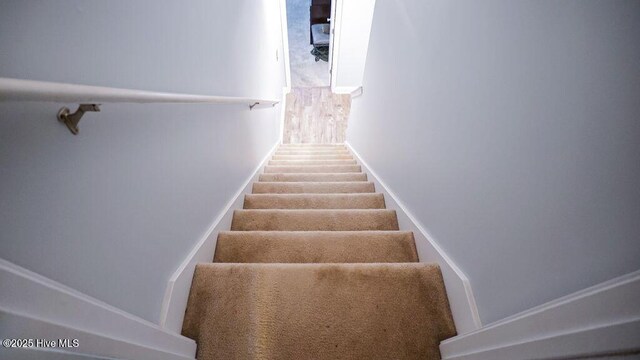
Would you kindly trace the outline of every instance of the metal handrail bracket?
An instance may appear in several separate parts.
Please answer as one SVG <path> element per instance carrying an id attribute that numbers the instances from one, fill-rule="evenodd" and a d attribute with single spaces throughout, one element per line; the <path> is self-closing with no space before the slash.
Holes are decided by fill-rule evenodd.
<path id="1" fill-rule="evenodd" d="M 73 134 L 76 135 L 79 133 L 78 124 L 85 112 L 100 112 L 99 104 L 81 104 L 78 108 L 74 113 L 70 113 L 70 109 L 66 107 L 62 107 L 59 111 L 57 115 L 58 120 L 64 123 Z"/>

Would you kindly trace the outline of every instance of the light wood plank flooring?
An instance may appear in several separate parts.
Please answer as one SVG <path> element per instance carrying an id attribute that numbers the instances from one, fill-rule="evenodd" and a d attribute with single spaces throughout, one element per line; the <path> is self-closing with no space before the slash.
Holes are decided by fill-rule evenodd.
<path id="1" fill-rule="evenodd" d="M 310 88 L 293 88 L 286 98 L 286 108 L 283 143 L 343 143 L 346 138 L 346 131 L 351 102 L 351 97 L 347 94 L 333 94 L 329 87 L 318 87 Z"/>

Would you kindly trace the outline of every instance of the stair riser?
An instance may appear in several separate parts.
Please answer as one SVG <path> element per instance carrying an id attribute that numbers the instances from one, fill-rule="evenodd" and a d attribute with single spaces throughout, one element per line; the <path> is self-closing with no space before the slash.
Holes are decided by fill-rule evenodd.
<path id="1" fill-rule="evenodd" d="M 386 263 L 417 262 L 418 258 L 412 232 L 380 231 L 318 232 L 292 232 L 230 231 L 219 233 L 215 253 L 214 262 L 240 263 Z"/>
<path id="2" fill-rule="evenodd" d="M 277 149 L 279 150 L 294 151 L 348 151 L 348 149 L 344 147 L 281 147 Z"/>
<path id="3" fill-rule="evenodd" d="M 399 230 L 395 211 L 389 210 L 235 210 L 230 230 L 239 231 L 353 231 L 378 230 Z"/>
<path id="4" fill-rule="evenodd" d="M 351 172 L 353 173 L 357 173 L 362 171 L 360 165 L 327 165 L 317 166 L 313 165 L 303 166 L 273 166 L 269 165 L 265 166 L 264 173 L 347 173 Z"/>
<path id="5" fill-rule="evenodd" d="M 278 147 L 281 149 L 291 148 L 298 149 L 314 149 L 318 148 L 323 149 L 346 149 L 346 146 L 343 144 L 282 144 Z"/>
<path id="6" fill-rule="evenodd" d="M 355 160 L 270 160 L 267 165 L 280 166 L 295 166 L 316 165 L 355 165 L 357 164 Z"/>
<path id="7" fill-rule="evenodd" d="M 252 192 L 255 194 L 297 194 L 301 193 L 316 194 L 328 194 L 351 193 L 371 193 L 375 192 L 375 185 L 371 182 L 340 182 L 336 183 L 324 182 L 315 183 L 311 182 L 257 182 L 253 184 Z"/>
<path id="8" fill-rule="evenodd" d="M 353 156 L 349 155 L 274 155 L 271 160 L 354 160 Z"/>
<path id="9" fill-rule="evenodd" d="M 353 155 L 349 151 L 345 150 L 277 150 L 273 155 Z"/>
<path id="10" fill-rule="evenodd" d="M 319 173 L 311 174 L 289 173 L 285 174 L 279 173 L 275 173 L 271 174 L 260 174 L 259 179 L 260 182 L 334 182 L 357 181 L 367 181 L 367 176 L 363 173 Z"/>
<path id="11" fill-rule="evenodd" d="M 385 204 L 382 194 L 347 194 L 343 195 L 325 194 L 251 194 L 245 196 L 244 205 L 244 209 L 385 209 Z"/>
<path id="12" fill-rule="evenodd" d="M 275 152 L 273 155 L 272 160 L 275 160 L 275 157 L 285 156 L 289 156 L 289 157 L 293 156 L 302 158 L 303 157 L 311 157 L 315 158 L 318 157 L 337 156 L 342 157 L 338 160 L 344 159 L 351 160 L 355 159 L 351 153 L 346 152 L 342 152 L 336 153 L 337 152 L 327 153 L 301 153 L 283 152 L 285 153 L 279 152 Z M 331 160 L 336 160 L 334 159 L 328 159 Z"/>

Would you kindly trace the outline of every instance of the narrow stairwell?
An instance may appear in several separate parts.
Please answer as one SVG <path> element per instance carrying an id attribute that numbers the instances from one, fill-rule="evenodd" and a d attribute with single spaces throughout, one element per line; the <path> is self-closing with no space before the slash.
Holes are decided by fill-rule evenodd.
<path id="1" fill-rule="evenodd" d="M 201 360 L 218 359 L 440 359 L 439 342 L 456 334 L 440 270 L 437 264 L 419 263 L 412 232 L 399 231 L 396 212 L 386 209 L 383 195 L 378 193 L 344 145 L 292 145 L 281 145 L 244 201 L 244 210 L 235 210 L 230 231 L 219 234 L 213 263 L 198 264 L 194 275 L 182 332 L 198 343 L 197 358 Z"/>

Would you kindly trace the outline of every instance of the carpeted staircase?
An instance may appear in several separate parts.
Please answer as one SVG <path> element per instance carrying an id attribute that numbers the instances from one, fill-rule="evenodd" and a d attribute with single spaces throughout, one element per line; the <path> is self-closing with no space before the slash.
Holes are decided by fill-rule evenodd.
<path id="1" fill-rule="evenodd" d="M 219 234 L 213 263 L 200 264 L 196 267 L 183 326 L 183 333 L 198 343 L 197 358 L 201 360 L 218 359 L 439 359 L 439 342 L 456 334 L 440 270 L 436 264 L 419 263 L 412 232 L 400 231 L 395 211 L 386 209 L 383 195 L 378 193 L 344 145 L 292 145 L 281 145 L 253 187 L 253 194 L 246 195 L 243 210 L 235 210 L 230 231 Z"/>

